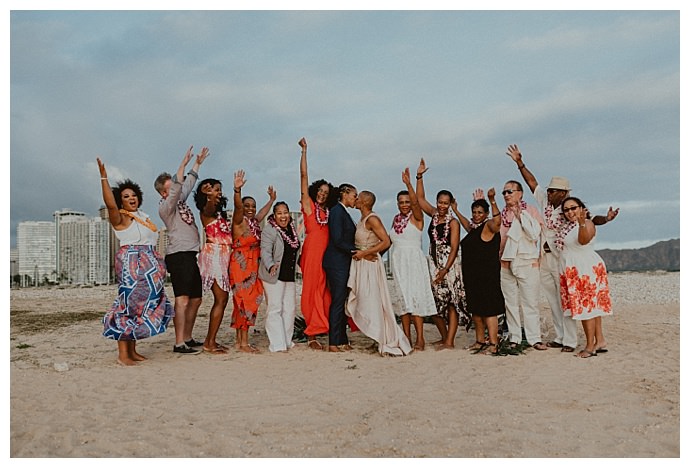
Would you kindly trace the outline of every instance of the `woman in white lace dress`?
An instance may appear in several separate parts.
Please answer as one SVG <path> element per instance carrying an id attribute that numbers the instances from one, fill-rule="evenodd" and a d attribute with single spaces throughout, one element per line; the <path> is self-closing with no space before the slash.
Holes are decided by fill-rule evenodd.
<path id="1" fill-rule="evenodd" d="M 421 351 L 425 349 L 425 342 L 423 332 L 423 323 L 424 317 L 436 315 L 437 313 L 431 287 L 431 280 L 425 255 L 422 249 L 422 240 L 424 221 L 424 215 L 418 202 L 416 194 L 411 184 L 409 167 L 402 174 L 402 180 L 408 189 L 398 193 L 397 202 L 399 213 L 394 217 L 392 228 L 389 233 L 392 244 L 389 256 L 394 282 L 395 296 L 400 299 L 395 312 L 401 317 L 403 332 L 411 344 L 411 322 L 413 322 L 416 335 L 414 350 Z"/>

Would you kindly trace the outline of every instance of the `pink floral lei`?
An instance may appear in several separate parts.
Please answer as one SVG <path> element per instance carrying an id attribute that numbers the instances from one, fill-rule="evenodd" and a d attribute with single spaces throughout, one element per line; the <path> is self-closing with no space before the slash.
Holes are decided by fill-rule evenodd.
<path id="1" fill-rule="evenodd" d="M 398 213 L 393 220 L 393 231 L 400 235 L 404 230 L 408 224 L 410 220 L 412 214 L 411 212 L 406 215 L 401 214 L 403 213 Z"/>
<path id="2" fill-rule="evenodd" d="M 445 215 L 444 220 L 445 224 L 444 228 L 443 237 L 439 239 L 436 227 L 440 224 L 440 218 L 437 212 L 432 216 L 432 227 L 433 225 L 432 234 L 435 244 L 439 245 L 443 245 L 447 244 L 448 240 L 448 236 L 450 229 L 450 224 L 452 220 L 452 217 L 449 212 Z"/>
<path id="3" fill-rule="evenodd" d="M 318 203 L 314 203 L 315 207 L 315 218 L 318 223 L 323 226 L 328 224 L 329 216 L 329 208 L 322 208 Z"/>
<path id="4" fill-rule="evenodd" d="M 258 221 L 254 218 L 251 219 L 245 216 L 244 218 L 247 222 L 251 233 L 256 239 L 260 241 L 261 239 L 261 230 Z"/>
<path id="5" fill-rule="evenodd" d="M 294 223 L 295 222 L 291 220 L 289 225 L 291 226 L 294 237 L 292 237 L 287 233 L 285 229 L 279 226 L 275 220 L 274 215 L 270 215 L 268 219 L 269 224 L 275 228 L 285 242 L 286 242 L 294 249 L 299 248 L 300 243 Z"/>

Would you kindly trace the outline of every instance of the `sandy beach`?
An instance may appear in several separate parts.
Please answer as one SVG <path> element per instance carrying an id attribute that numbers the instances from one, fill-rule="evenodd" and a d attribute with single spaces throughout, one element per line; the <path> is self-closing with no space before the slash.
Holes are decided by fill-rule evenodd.
<path id="1" fill-rule="evenodd" d="M 73 289 L 24 289 L 11 291 L 10 390 L 10 457 L 680 457 L 680 273 L 619 273 L 610 275 L 615 316 L 603 320 L 609 352 L 585 360 L 552 348 L 546 351 L 528 350 L 520 356 L 484 356 L 462 349 L 474 341 L 474 333 L 459 332 L 454 350 L 434 351 L 431 347 L 406 357 L 382 357 L 370 350 L 371 340 L 357 332 L 350 335 L 356 350 L 346 353 L 318 352 L 301 343 L 288 353 L 269 354 L 261 314 L 251 339 L 263 352 L 257 356 L 231 351 L 228 355 L 173 355 L 174 330 L 139 343 L 136 349 L 150 360 L 129 369 L 116 364 L 116 343 L 102 337 L 100 319 L 115 298 L 116 286 Z M 204 339 L 212 296 L 204 296 L 194 338 Z M 545 341 L 553 337 L 549 307 L 541 300 L 542 330 Z M 230 303 L 218 340 L 231 347 L 235 340 L 230 326 Z M 428 342 L 439 338 L 434 326 L 425 325 Z M 579 326 L 580 349 L 585 338 Z"/>

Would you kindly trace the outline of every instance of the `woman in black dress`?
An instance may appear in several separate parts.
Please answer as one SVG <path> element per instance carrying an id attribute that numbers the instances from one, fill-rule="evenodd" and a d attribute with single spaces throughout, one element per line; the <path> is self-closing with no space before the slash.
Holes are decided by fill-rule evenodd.
<path id="1" fill-rule="evenodd" d="M 480 189 L 475 194 L 475 201 L 471 204 L 472 214 L 471 221 L 465 227 L 468 233 L 461 242 L 462 269 L 468 310 L 471 314 L 475 326 L 476 342 L 468 349 L 479 350 L 486 354 L 492 354 L 497 352 L 498 339 L 498 316 L 505 313 L 505 306 L 500 284 L 500 260 L 498 255 L 500 243 L 500 212 L 495 200 L 495 191 L 492 187 L 487 193 L 490 204 L 484 199 Z M 489 343 L 485 343 L 485 329 L 489 334 Z M 489 208 L 491 208 L 492 218 L 488 220 Z"/>

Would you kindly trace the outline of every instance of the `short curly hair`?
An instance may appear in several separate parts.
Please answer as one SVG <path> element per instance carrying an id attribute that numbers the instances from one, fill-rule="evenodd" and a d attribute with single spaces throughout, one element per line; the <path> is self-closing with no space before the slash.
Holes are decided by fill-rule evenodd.
<path id="1" fill-rule="evenodd" d="M 139 207 L 141 207 L 143 203 L 143 192 L 138 184 L 129 179 L 124 180 L 119 182 L 115 187 L 111 187 L 115 200 L 116 204 L 119 209 L 123 209 L 122 198 L 122 192 L 127 189 L 131 189 L 134 192 L 138 199 Z"/>

